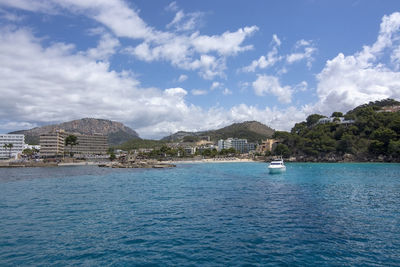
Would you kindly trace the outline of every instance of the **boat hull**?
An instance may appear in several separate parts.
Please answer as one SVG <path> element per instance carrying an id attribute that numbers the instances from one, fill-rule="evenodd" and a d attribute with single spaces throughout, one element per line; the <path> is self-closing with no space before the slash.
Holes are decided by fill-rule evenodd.
<path id="1" fill-rule="evenodd" d="M 284 166 L 282 167 L 276 168 L 276 167 L 274 168 L 268 167 L 269 173 L 273 173 L 271 174 L 277 173 L 281 173 L 286 171 L 286 167 Z"/>

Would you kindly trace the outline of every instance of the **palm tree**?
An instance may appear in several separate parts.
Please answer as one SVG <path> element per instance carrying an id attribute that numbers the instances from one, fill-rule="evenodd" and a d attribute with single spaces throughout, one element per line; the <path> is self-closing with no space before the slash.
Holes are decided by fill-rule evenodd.
<path id="1" fill-rule="evenodd" d="M 8 148 L 8 144 L 4 143 L 6 144 L 3 144 L 4 151 L 5 150 L 9 149 Z"/>
<path id="2" fill-rule="evenodd" d="M 65 142 L 65 146 L 70 146 L 70 156 L 72 157 L 73 155 L 72 150 L 73 146 L 80 144 L 77 141 L 77 136 L 73 135 L 70 135 L 66 137 Z"/>
<path id="3" fill-rule="evenodd" d="M 9 156 L 11 159 L 11 153 L 13 146 L 13 144 L 11 143 L 8 144 L 9 150 Z"/>
<path id="4" fill-rule="evenodd" d="M 7 143 L 9 144 L 4 144 L 3 147 L 5 150 L 9 149 L 9 158 L 11 158 L 11 151 L 13 147 L 13 144 L 11 143 Z"/>

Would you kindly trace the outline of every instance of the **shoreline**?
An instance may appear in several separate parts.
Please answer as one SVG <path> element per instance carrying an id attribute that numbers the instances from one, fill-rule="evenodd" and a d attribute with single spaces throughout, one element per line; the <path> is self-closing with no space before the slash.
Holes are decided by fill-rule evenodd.
<path id="1" fill-rule="evenodd" d="M 24 168 L 51 167 L 63 167 L 86 166 L 92 166 L 107 165 L 112 162 L 98 162 L 86 161 L 84 162 L 68 162 L 52 163 L 34 162 L 18 163 L 0 162 L 0 168 Z M 199 164 L 210 163 L 214 164 L 223 163 L 244 163 L 249 162 L 258 163 L 267 163 L 270 161 L 263 161 L 251 159 L 229 158 L 218 159 L 214 158 L 207 159 L 173 160 L 161 161 L 153 162 L 153 165 L 174 164 Z M 332 164 L 336 163 L 340 164 L 345 163 L 377 163 L 396 164 L 400 164 L 399 162 L 372 161 L 314 161 L 290 161 L 288 160 L 284 163 L 323 163 Z"/>
<path id="2" fill-rule="evenodd" d="M 237 158 L 227 159 L 217 159 L 213 158 L 215 159 L 207 159 L 195 160 L 191 160 L 173 161 L 175 160 L 170 161 L 166 161 L 164 162 L 175 164 L 185 164 L 204 163 L 231 163 L 250 162 L 263 162 L 261 161 L 256 161 L 252 159 L 241 159 Z"/>

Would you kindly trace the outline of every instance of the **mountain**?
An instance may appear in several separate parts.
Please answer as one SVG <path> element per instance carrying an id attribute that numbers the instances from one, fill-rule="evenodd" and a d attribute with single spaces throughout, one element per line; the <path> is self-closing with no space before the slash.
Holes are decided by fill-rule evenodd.
<path id="1" fill-rule="evenodd" d="M 190 132 L 180 131 L 176 133 L 165 137 L 161 140 L 170 141 L 180 141 L 199 138 L 209 136 L 212 141 L 216 141 L 220 139 L 226 139 L 230 137 L 237 138 L 245 138 L 250 142 L 254 142 L 262 140 L 262 139 L 271 138 L 275 131 L 271 128 L 259 122 L 255 121 L 248 121 L 240 123 L 235 123 L 226 127 L 220 129 L 207 131 L 194 132 Z"/>
<path id="2" fill-rule="evenodd" d="M 56 130 L 63 130 L 67 132 L 91 135 L 92 134 L 99 134 L 108 136 L 108 141 L 110 145 L 117 145 L 129 140 L 134 139 L 141 139 L 135 131 L 119 122 L 108 120 L 102 119 L 86 118 L 82 118 L 84 119 L 75 120 L 58 124 L 50 125 L 39 127 L 34 128 L 29 130 L 25 130 L 12 132 L 14 134 L 25 134 L 25 142 L 31 144 L 38 144 L 40 135 L 52 132 Z"/>

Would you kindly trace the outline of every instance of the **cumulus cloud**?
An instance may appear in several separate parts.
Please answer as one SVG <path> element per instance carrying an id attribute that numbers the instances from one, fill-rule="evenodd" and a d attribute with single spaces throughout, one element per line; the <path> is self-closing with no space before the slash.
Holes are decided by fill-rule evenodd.
<path id="1" fill-rule="evenodd" d="M 116 49 L 120 44 L 118 40 L 107 33 L 102 34 L 102 35 L 97 47 L 88 49 L 87 54 L 90 57 L 94 59 L 102 60 L 106 60 L 112 55 L 116 53 Z"/>
<path id="2" fill-rule="evenodd" d="M 2 104 L 0 108 L 0 117 L 7 118 L 8 122 L 3 120 L 3 125 L 13 121 L 38 125 L 48 122 L 65 121 L 85 117 L 94 117 L 117 120 L 124 122 L 136 129 L 156 123 L 161 120 L 172 121 L 179 120 L 194 108 L 187 104 L 184 98 L 188 92 L 182 88 L 171 88 L 164 90 L 149 88 L 141 88 L 140 83 L 127 71 L 117 72 L 110 69 L 109 64 L 105 61 L 97 61 L 84 52 L 78 51 L 71 44 L 57 43 L 45 48 L 39 39 L 35 38 L 30 31 L 25 29 L 13 30 L 1 28 L 0 33 L 0 81 L 0 92 L 2 96 Z"/>
<path id="3" fill-rule="evenodd" d="M 311 41 L 307 41 L 302 39 L 302 40 L 297 41 L 295 45 L 295 52 L 286 56 L 286 61 L 288 64 L 292 64 L 299 61 L 305 60 L 308 67 L 310 68 L 314 59 L 313 56 L 317 50 L 313 45 Z"/>
<path id="4" fill-rule="evenodd" d="M 111 70 L 107 62 L 95 60 L 84 51 L 77 51 L 73 45 L 62 43 L 56 43 L 47 47 L 27 29 L 12 30 L 0 28 L 0 81 L 0 92 L 2 96 L 2 105 L 0 105 L 0 117 L 8 119 L 0 121 L 0 127 L 3 131 L 30 128 L 52 122 L 59 122 L 86 117 L 92 117 L 110 119 L 120 121 L 135 129 L 142 137 L 151 138 L 158 138 L 179 130 L 198 130 L 215 129 L 236 122 L 244 120 L 259 120 L 275 127 L 282 127 L 274 118 L 278 117 L 279 111 L 274 110 L 274 116 L 264 116 L 272 110 L 260 110 L 255 107 L 243 105 L 235 106 L 229 109 L 215 107 L 208 109 L 204 109 L 186 102 L 187 90 L 180 87 L 162 90 L 154 88 L 142 88 L 139 82 L 127 71 L 118 72 Z M 290 128 L 291 119 L 285 127 Z"/>
<path id="5" fill-rule="evenodd" d="M 195 89 L 191 91 L 192 94 L 196 96 L 203 95 L 205 95 L 209 92 L 205 90 Z"/>
<path id="6" fill-rule="evenodd" d="M 204 79 L 211 79 L 216 76 L 223 77 L 226 66 L 226 58 L 253 48 L 252 45 L 244 45 L 244 40 L 258 30 L 257 26 L 244 27 L 232 32 L 227 31 L 219 35 L 202 35 L 198 32 L 188 34 L 185 30 L 193 30 L 202 13 L 186 13 L 179 9 L 176 3 L 169 5 L 168 9 L 178 11 L 172 21 L 167 28 L 175 28 L 180 33 L 157 30 L 146 23 L 139 15 L 139 11 L 131 7 L 127 2 L 120 0 L 50 0 L 46 1 L 32 0 L 20 0 L 16 1 L 2 0 L 0 5 L 9 6 L 30 11 L 54 13 L 66 10 L 75 14 L 84 15 L 100 23 L 112 31 L 119 38 L 124 37 L 141 41 L 138 45 L 126 48 L 124 51 L 140 59 L 148 62 L 155 61 L 168 61 L 174 66 L 186 70 L 197 71 Z"/>
<path id="7" fill-rule="evenodd" d="M 381 61 L 387 55 L 392 57 L 392 63 L 396 56 L 400 42 L 400 13 L 396 12 L 388 16 L 383 17 L 378 36 L 376 42 L 370 46 L 364 46 L 362 50 L 352 55 L 346 56 L 340 52 L 335 58 L 327 61 L 325 67 L 317 76 L 318 83 L 317 88 L 317 92 L 319 99 L 315 106 L 315 110 L 328 114 L 333 111 L 346 111 L 353 108 L 358 105 L 373 101 L 390 97 L 391 98 L 400 99 L 400 73 Z"/>
<path id="8" fill-rule="evenodd" d="M 293 89 L 289 86 L 281 86 L 281 85 L 277 77 L 266 75 L 258 75 L 258 76 L 257 80 L 253 82 L 253 86 L 255 94 L 259 96 L 264 96 L 268 94 L 271 94 L 276 96 L 281 103 L 290 103 L 291 101 L 292 93 Z"/>
<path id="9" fill-rule="evenodd" d="M 232 93 L 232 91 L 227 88 L 225 88 L 222 93 L 224 94 L 222 95 L 231 95 Z"/>
<path id="10" fill-rule="evenodd" d="M 251 64 L 247 66 L 242 69 L 244 72 L 252 72 L 256 71 L 257 68 L 264 69 L 272 66 L 276 63 L 282 59 L 282 57 L 278 55 L 278 48 L 281 44 L 280 40 L 276 34 L 273 34 L 272 43 L 272 50 L 268 52 L 266 56 L 262 56 L 257 60 L 253 60 Z"/>
<path id="11" fill-rule="evenodd" d="M 187 80 L 188 78 L 188 76 L 183 74 L 179 76 L 178 81 L 179 82 L 183 82 Z"/>
<path id="12" fill-rule="evenodd" d="M 183 10 L 179 10 L 175 15 L 174 19 L 166 26 L 167 30 L 172 28 L 179 32 L 182 31 L 191 31 L 195 30 L 200 23 L 201 20 L 204 14 L 200 12 L 194 12 L 186 14 Z"/>
<path id="13" fill-rule="evenodd" d="M 213 90 L 214 90 L 221 87 L 223 84 L 219 82 L 215 81 L 214 81 L 211 86 L 210 89 Z"/>

